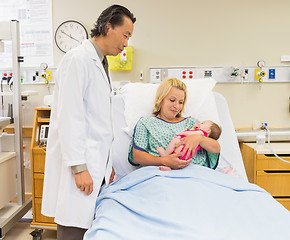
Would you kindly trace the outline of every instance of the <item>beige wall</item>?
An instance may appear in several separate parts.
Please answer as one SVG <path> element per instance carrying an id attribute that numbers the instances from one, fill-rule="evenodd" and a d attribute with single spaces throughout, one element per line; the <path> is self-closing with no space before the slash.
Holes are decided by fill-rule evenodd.
<path id="1" fill-rule="evenodd" d="M 243 0 L 238 1 L 222 0 L 182 0 L 178 1 L 162 0 L 149 0 L 143 1 L 129 0 L 125 1 L 69 0 L 53 0 L 53 29 L 55 30 L 60 23 L 66 20 L 73 19 L 81 22 L 89 32 L 101 11 L 111 4 L 118 3 L 126 6 L 136 15 L 137 19 L 131 44 L 134 48 L 134 57 L 133 70 L 129 72 L 112 72 L 112 80 L 122 80 L 139 81 L 139 72 L 144 71 L 144 81 L 148 81 L 148 68 L 154 66 L 255 66 L 257 61 L 261 59 L 265 60 L 268 66 L 286 66 L 290 64 L 280 63 L 280 55 L 290 55 L 290 1 L 284 0 Z M 228 102 L 235 127 L 251 127 L 253 120 L 264 121 L 275 127 L 290 127 L 289 101 L 290 91 L 290 83 L 265 83 L 260 90 L 257 84 L 217 84 L 215 90 L 223 94 Z M 54 44 L 54 58 L 56 67 L 63 55 Z"/>

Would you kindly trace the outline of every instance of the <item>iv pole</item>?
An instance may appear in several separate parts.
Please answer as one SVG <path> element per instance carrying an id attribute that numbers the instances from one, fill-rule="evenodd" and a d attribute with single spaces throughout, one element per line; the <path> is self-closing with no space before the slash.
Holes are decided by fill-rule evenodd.
<path id="1" fill-rule="evenodd" d="M 24 180 L 23 159 L 23 152 L 22 131 L 21 96 L 20 73 L 20 62 L 23 62 L 23 57 L 19 56 L 20 52 L 19 48 L 20 44 L 19 35 L 19 23 L 17 20 L 13 20 L 9 22 L 0 22 L 0 40 L 12 40 L 12 55 L 13 77 L 13 105 L 14 127 L 14 150 L 16 154 L 16 165 L 17 199 L 17 203 L 13 211 L 11 211 L 10 216 L 6 218 L 3 222 L 0 222 L 0 240 L 4 239 L 5 235 L 13 226 L 20 219 L 27 213 L 32 206 L 32 202 L 31 198 L 25 202 Z"/>

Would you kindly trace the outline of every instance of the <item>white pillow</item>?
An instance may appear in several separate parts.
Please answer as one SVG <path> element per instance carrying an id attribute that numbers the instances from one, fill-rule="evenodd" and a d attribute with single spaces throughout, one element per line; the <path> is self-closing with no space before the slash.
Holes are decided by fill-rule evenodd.
<path id="1" fill-rule="evenodd" d="M 144 116 L 151 116 L 153 110 L 156 91 L 159 85 L 160 84 L 129 83 L 122 87 L 120 91 L 122 97 L 124 101 L 124 110 L 125 120 L 127 127 L 121 128 L 132 138 L 134 128 L 139 119 Z"/>
<path id="2" fill-rule="evenodd" d="M 132 137 L 135 126 L 139 119 L 144 116 L 148 116 L 152 115 L 152 110 L 153 110 L 156 91 L 159 85 L 160 84 L 138 83 L 129 83 L 123 87 L 120 92 L 122 97 L 124 101 L 125 108 L 124 113 L 127 127 L 123 128 L 124 131 L 131 137 Z M 183 115 L 185 117 L 190 116 L 196 118 L 201 121 L 210 120 L 218 124 L 219 124 L 219 119 L 214 96 L 212 90 L 216 83 L 216 81 L 212 78 L 207 78 L 203 79 L 196 79 L 192 80 L 184 81 L 187 86 L 187 102 L 185 106 L 185 111 Z"/>

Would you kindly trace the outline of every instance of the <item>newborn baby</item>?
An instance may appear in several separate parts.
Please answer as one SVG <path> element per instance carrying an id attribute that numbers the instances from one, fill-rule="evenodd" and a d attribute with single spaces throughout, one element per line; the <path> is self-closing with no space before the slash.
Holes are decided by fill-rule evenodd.
<path id="1" fill-rule="evenodd" d="M 195 150 L 194 154 L 190 153 L 189 157 L 186 158 L 187 152 L 186 153 L 182 153 L 183 149 L 184 149 L 184 145 L 182 145 L 177 148 L 176 149 L 176 144 L 179 143 L 182 138 L 193 135 L 198 134 L 215 139 L 216 140 L 218 139 L 221 133 L 221 130 L 219 126 L 213 122 L 209 120 L 206 120 L 202 122 L 203 123 L 198 122 L 190 129 L 186 130 L 179 134 L 174 136 L 170 143 L 169 144 L 166 150 L 162 147 L 158 147 L 157 150 L 161 157 L 164 157 L 169 155 L 173 153 L 177 153 L 181 152 L 183 155 L 179 157 L 180 159 L 185 160 L 189 159 L 190 158 L 196 154 L 198 150 L 202 149 L 202 147 L 198 146 Z M 172 170 L 168 167 L 164 166 L 160 166 L 159 169 L 162 170 Z"/>

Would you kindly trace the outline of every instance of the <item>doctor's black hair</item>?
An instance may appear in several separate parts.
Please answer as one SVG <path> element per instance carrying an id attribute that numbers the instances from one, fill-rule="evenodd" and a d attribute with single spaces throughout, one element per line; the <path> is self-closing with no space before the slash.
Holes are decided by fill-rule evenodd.
<path id="1" fill-rule="evenodd" d="M 100 15 L 94 26 L 94 27 L 91 31 L 91 37 L 97 37 L 101 35 L 106 36 L 107 32 L 107 24 L 110 23 L 114 29 L 115 26 L 120 26 L 123 24 L 124 20 L 124 16 L 130 17 L 129 18 L 133 21 L 131 22 L 135 23 L 136 19 L 133 14 L 127 8 L 120 5 L 112 5 L 103 11 Z"/>

